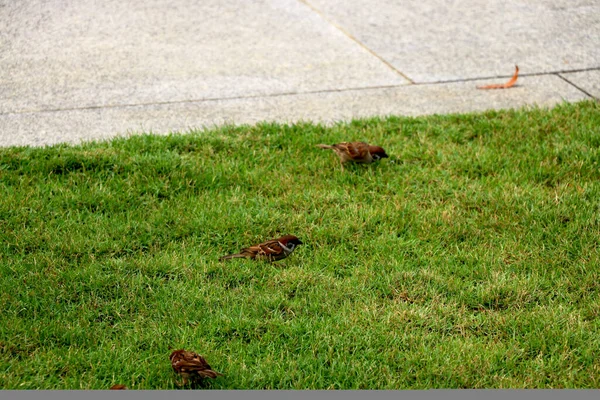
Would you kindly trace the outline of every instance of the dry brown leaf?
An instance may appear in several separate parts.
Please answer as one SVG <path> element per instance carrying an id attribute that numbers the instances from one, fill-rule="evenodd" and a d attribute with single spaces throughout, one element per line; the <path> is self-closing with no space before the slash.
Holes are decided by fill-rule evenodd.
<path id="1" fill-rule="evenodd" d="M 514 74 L 511 79 L 507 82 L 503 84 L 494 84 L 482 86 L 478 86 L 477 89 L 504 89 L 512 87 L 517 82 L 519 69 L 517 65 L 515 65 L 515 66 L 516 69 Z"/>

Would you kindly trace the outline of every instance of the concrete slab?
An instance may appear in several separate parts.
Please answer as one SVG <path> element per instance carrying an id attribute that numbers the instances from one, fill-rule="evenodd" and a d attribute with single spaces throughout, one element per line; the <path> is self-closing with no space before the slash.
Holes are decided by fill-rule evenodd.
<path id="1" fill-rule="evenodd" d="M 0 113 L 24 111 L 155 103 L 307 91 L 403 84 L 407 82 L 390 68 L 297 0 L 212 0 L 167 2 L 163 0 L 151 0 L 132 2 L 116 0 L 97 1 L 93 0 L 0 0 Z"/>
<path id="2" fill-rule="evenodd" d="M 310 5 L 410 78 L 416 82 L 432 82 L 511 75 L 515 64 L 519 65 L 522 74 L 561 71 L 600 67 L 600 2 L 596 0 L 514 0 L 492 1 L 468 0 L 402 0 L 304 0 Z"/>
<path id="3" fill-rule="evenodd" d="M 600 99 L 600 70 L 587 70 L 589 71 L 584 71 L 572 73 L 559 74 L 566 79 L 585 91 L 589 94 L 597 99 Z"/>
<path id="4" fill-rule="evenodd" d="M 193 127 L 211 126 L 226 123 L 254 123 L 262 121 L 296 122 L 302 120 L 309 120 L 327 123 L 361 117 L 392 114 L 411 115 L 476 111 L 492 108 L 496 109 L 521 107 L 527 105 L 551 106 L 563 101 L 579 101 L 589 97 L 556 75 L 522 77 L 514 88 L 502 90 L 478 90 L 474 87 L 489 81 L 474 81 L 443 84 L 432 84 L 401 86 L 388 88 L 336 91 L 239 99 L 149 105 L 145 106 L 115 107 L 47 112 L 15 113 L 0 115 L 0 146 L 19 145 L 43 145 L 64 142 L 76 143 L 83 141 L 106 139 L 131 131 L 163 134 L 172 131 L 184 132 Z"/>

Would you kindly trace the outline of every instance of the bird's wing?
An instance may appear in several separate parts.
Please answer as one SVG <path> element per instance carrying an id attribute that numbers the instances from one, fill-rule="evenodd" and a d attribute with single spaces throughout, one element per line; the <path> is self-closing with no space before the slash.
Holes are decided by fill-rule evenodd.
<path id="1" fill-rule="evenodd" d="M 204 358 L 200 357 L 193 360 L 181 360 L 176 363 L 177 367 L 181 372 L 190 373 L 196 373 L 201 376 L 207 377 L 214 378 L 221 374 L 217 372 L 212 370 L 211 366 L 208 364 Z"/>
<path id="2" fill-rule="evenodd" d="M 346 143 L 341 143 L 337 146 L 340 146 L 352 160 L 362 160 L 368 158 L 369 154 L 369 148 L 367 143 L 361 142 L 344 142 Z"/>
<path id="3" fill-rule="evenodd" d="M 265 242 L 255 246 L 258 250 L 257 255 L 269 257 L 279 255 L 284 253 L 284 250 L 280 244 L 277 240 L 271 240 L 266 242 Z"/>

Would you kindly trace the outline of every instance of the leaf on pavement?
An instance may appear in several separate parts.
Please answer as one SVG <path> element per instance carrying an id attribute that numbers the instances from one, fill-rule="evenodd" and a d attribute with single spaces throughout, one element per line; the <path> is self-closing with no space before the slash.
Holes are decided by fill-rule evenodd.
<path id="1" fill-rule="evenodd" d="M 482 86 L 478 86 L 477 89 L 504 89 L 512 87 L 516 82 L 518 78 L 519 69 L 517 65 L 515 65 L 516 70 L 514 74 L 511 79 L 507 82 L 503 84 L 494 84 Z"/>

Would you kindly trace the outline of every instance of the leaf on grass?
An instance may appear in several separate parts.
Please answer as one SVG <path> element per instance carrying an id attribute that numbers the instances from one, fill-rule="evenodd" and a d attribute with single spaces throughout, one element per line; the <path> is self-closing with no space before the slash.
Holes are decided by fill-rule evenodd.
<path id="1" fill-rule="evenodd" d="M 516 69 L 514 74 L 511 79 L 507 82 L 503 84 L 494 84 L 482 86 L 478 86 L 477 89 L 503 89 L 512 87 L 517 82 L 519 69 L 517 65 L 515 65 L 515 66 Z"/>

